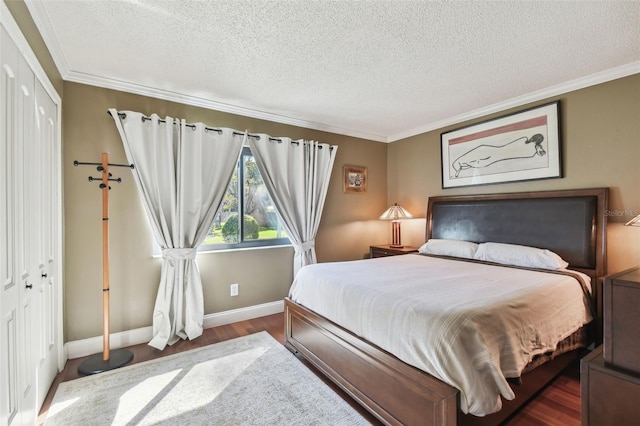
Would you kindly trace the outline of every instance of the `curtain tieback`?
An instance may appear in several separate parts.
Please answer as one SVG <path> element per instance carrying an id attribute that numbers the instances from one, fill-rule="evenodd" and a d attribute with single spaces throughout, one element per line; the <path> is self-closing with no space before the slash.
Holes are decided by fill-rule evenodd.
<path id="1" fill-rule="evenodd" d="M 197 248 L 168 248 L 162 250 L 162 259 L 183 260 L 192 260 L 196 258 Z"/>
<path id="2" fill-rule="evenodd" d="M 298 245 L 294 245 L 294 250 L 296 254 L 303 253 L 315 247 L 315 240 L 310 240 Z"/>

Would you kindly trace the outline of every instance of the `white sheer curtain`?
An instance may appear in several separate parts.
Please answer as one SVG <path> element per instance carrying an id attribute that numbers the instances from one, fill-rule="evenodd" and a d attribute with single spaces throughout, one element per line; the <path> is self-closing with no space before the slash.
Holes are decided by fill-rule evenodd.
<path id="1" fill-rule="evenodd" d="M 320 222 L 337 147 L 312 141 L 294 141 L 289 138 L 279 138 L 275 140 L 267 135 L 259 135 L 260 138 L 248 137 L 249 144 L 259 170 L 269 193 L 283 222 L 289 237 L 294 246 L 294 277 L 302 266 L 317 262 L 315 248 L 315 239 Z"/>
<path id="2" fill-rule="evenodd" d="M 201 279 L 196 261 L 197 247 L 204 241 L 223 198 L 239 157 L 246 136 L 234 134 L 232 129 L 211 130 L 201 123 L 187 125 L 184 120 L 179 121 L 169 117 L 162 119 L 155 114 L 148 118 L 137 112 L 123 111 L 125 118 L 121 117 L 115 109 L 110 109 L 123 142 L 128 161 L 135 165 L 133 174 L 155 237 L 162 250 L 162 262 L 161 277 L 153 315 L 153 337 L 149 345 L 162 350 L 167 344 L 171 345 L 181 338 L 193 339 L 201 335 L 203 330 L 204 305 Z"/>

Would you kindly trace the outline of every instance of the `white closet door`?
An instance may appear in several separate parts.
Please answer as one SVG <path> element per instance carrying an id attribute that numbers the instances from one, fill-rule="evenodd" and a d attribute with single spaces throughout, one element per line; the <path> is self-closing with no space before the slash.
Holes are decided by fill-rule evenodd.
<path id="1" fill-rule="evenodd" d="M 58 260 L 56 255 L 57 239 L 57 224 L 59 219 L 57 215 L 58 181 L 55 177 L 58 173 L 54 154 L 58 148 L 57 141 L 57 107 L 40 83 L 36 80 L 35 85 L 37 145 L 37 155 L 40 159 L 38 188 L 35 192 L 39 197 L 34 201 L 40 227 L 39 237 L 33 241 L 39 249 L 39 259 L 38 263 L 40 280 L 38 292 L 39 307 L 38 348 L 39 355 L 38 364 L 38 407 L 42 404 L 46 396 L 49 385 L 54 379 L 57 372 L 57 359 L 56 322 L 51 320 L 57 313 L 56 298 L 56 282 L 57 272 L 56 267 Z"/>
<path id="2" fill-rule="evenodd" d="M 15 172 L 14 165 L 15 117 L 17 105 L 18 50 L 11 41 L 3 28 L 0 28 L 0 55 L 1 61 L 0 102 L 0 280 L 0 314 L 2 321 L 0 329 L 0 397 L 0 424 L 20 424 L 18 375 L 19 343 L 18 317 L 19 296 L 14 245 L 15 213 Z"/>
<path id="3" fill-rule="evenodd" d="M 36 220 L 38 207 L 34 202 L 37 189 L 35 182 L 38 178 L 35 139 L 35 78 L 33 72 L 21 55 L 18 64 L 17 130 L 16 135 L 15 165 L 17 173 L 16 188 L 17 199 L 16 204 L 17 233 L 15 243 L 18 264 L 20 301 L 19 302 L 19 341 L 21 345 L 19 368 L 20 403 L 21 413 L 24 418 L 30 418 L 34 415 L 31 411 L 36 409 L 36 378 L 38 354 L 37 350 L 38 334 L 38 284 L 39 256 L 37 242 L 40 231 L 39 221 Z"/>

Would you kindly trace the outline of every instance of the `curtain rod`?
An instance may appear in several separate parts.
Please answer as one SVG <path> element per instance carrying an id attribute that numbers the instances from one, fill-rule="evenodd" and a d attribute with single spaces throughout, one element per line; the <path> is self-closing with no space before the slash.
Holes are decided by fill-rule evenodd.
<path id="1" fill-rule="evenodd" d="M 205 126 L 205 131 L 214 131 L 220 134 L 222 131 L 221 129 L 213 128 Z M 124 113 L 118 112 L 118 116 L 122 119 L 126 119 L 126 113 Z M 186 126 L 191 128 L 195 130 L 196 126 L 195 124 L 185 124 Z M 143 115 L 142 117 L 142 121 L 151 120 L 151 118 Z M 157 121 L 164 123 L 166 123 L 166 119 L 160 119 Z M 239 135 L 244 135 L 244 133 L 234 132 L 234 134 Z M 107 111 L 108 114 L 111 115 L 111 111 Z M 173 124 L 177 124 L 175 121 Z"/>
<path id="2" fill-rule="evenodd" d="M 205 126 L 205 131 L 214 131 L 218 133 L 222 133 L 222 129 L 213 128 Z M 269 141 L 282 142 L 282 139 L 278 138 L 269 137 L 268 139 Z M 126 119 L 126 113 L 118 112 L 118 116 L 122 119 Z M 247 136 L 258 139 L 261 137 L 254 134 L 246 133 Z M 185 124 L 186 126 L 191 128 L 195 130 L 196 126 L 195 124 Z M 151 118 L 146 116 L 142 115 L 142 121 L 151 120 Z M 234 131 L 233 134 L 241 136 L 245 135 L 245 133 Z M 296 145 L 300 145 L 298 141 L 292 140 L 291 143 Z M 158 122 L 166 123 L 166 119 L 159 119 Z M 108 109 L 107 113 L 111 116 L 111 113 Z M 322 145 L 318 147 L 322 150 Z M 334 148 L 330 147 L 330 151 Z M 173 124 L 179 124 L 174 122 Z"/>

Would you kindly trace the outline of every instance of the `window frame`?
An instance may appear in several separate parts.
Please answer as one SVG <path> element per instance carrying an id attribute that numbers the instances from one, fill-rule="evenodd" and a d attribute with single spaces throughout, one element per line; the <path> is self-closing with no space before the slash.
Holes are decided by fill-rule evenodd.
<path id="1" fill-rule="evenodd" d="M 244 240 L 244 220 L 240 220 L 245 216 L 245 171 L 244 162 L 245 157 L 255 157 L 251 151 L 250 146 L 243 146 L 241 153 L 237 161 L 236 168 L 238 175 L 238 184 L 240 187 L 237 193 L 240 194 L 238 202 L 239 233 L 240 241 L 237 243 L 227 243 L 203 244 L 198 247 L 198 252 L 207 252 L 224 251 L 254 248 L 285 246 L 293 245 L 288 237 L 268 239 Z M 287 232 L 282 225 L 282 220 L 276 208 L 276 213 L 278 218 L 278 222 L 285 232 Z M 224 189 L 226 193 L 228 187 Z"/>

